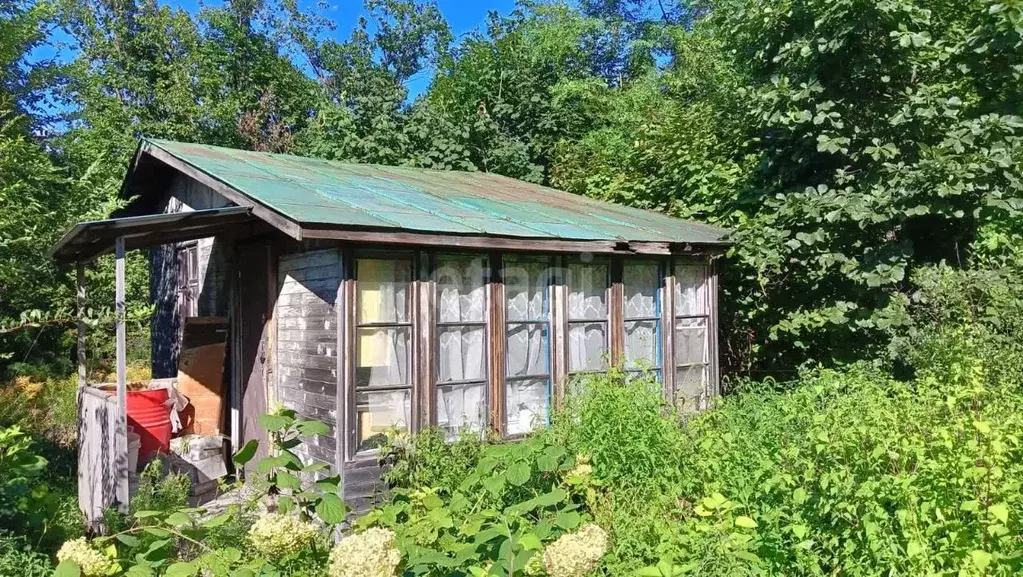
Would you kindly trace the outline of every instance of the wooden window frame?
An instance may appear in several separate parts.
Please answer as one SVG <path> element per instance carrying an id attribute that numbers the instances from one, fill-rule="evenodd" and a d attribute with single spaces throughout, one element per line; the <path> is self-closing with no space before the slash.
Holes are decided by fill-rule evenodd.
<path id="1" fill-rule="evenodd" d="M 490 253 L 450 251 L 433 251 L 423 255 L 423 262 L 427 264 L 427 269 L 421 277 L 430 283 L 423 288 L 433 292 L 430 302 L 432 309 L 430 316 L 431 332 L 426 336 L 429 353 L 427 369 L 428 379 L 418 384 L 422 388 L 431 390 L 426 396 L 428 404 L 421 413 L 428 413 L 428 417 L 420 421 L 428 426 L 438 426 L 439 390 L 444 387 L 477 384 L 482 384 L 484 388 L 484 420 L 481 435 L 494 426 L 493 391 L 491 384 L 494 360 L 493 347 L 493 278 L 494 274 L 493 257 Z M 474 321 L 468 322 L 440 321 L 437 296 L 437 283 L 436 274 L 438 261 L 445 258 L 484 258 L 484 309 L 482 321 Z M 482 328 L 484 333 L 484 360 L 483 379 L 476 379 L 439 382 L 440 370 L 439 338 L 443 329 L 449 327 L 469 327 Z"/>
<path id="2" fill-rule="evenodd" d="M 408 430 L 410 434 L 420 430 L 421 353 L 422 326 L 419 318 L 421 281 L 420 255 L 419 251 L 369 249 L 365 250 L 342 250 L 342 278 L 343 308 L 338 310 L 344 320 L 338 324 L 345 342 L 339 343 L 339 351 L 344 351 L 343 359 L 339 357 L 344 382 L 343 387 L 347 407 L 339 408 L 338 415 L 343 414 L 347 423 L 345 427 L 344 452 L 346 462 L 372 457 L 379 453 L 378 448 L 359 450 L 357 394 L 364 391 L 381 392 L 400 390 L 409 390 L 410 405 Z M 358 323 L 358 281 L 356 272 L 359 259 L 406 260 L 410 263 L 410 271 L 408 303 L 408 321 L 391 323 Z M 356 380 L 358 345 L 358 329 L 368 327 L 393 327 L 408 327 L 409 333 L 408 371 L 409 375 L 407 384 L 372 387 L 359 387 Z"/>
<path id="3" fill-rule="evenodd" d="M 665 298 L 665 290 L 669 263 L 667 259 L 644 257 L 634 257 L 626 259 L 618 259 L 620 263 L 619 276 L 621 287 L 621 297 L 616 305 L 620 310 L 621 321 L 620 326 L 616 328 L 616 332 L 620 332 L 622 345 L 619 364 L 627 374 L 638 375 L 653 372 L 658 376 L 658 381 L 665 383 L 665 350 L 664 327 L 671 325 L 665 323 L 664 310 L 668 304 Z M 648 316 L 628 317 L 625 308 L 626 286 L 627 282 L 624 275 L 626 264 L 640 263 L 654 265 L 657 269 L 657 282 L 654 290 L 655 308 L 655 314 Z M 625 324 L 638 322 L 655 322 L 656 358 L 656 365 L 646 369 L 634 368 L 630 369 L 626 366 L 627 360 L 625 356 Z"/>
<path id="4" fill-rule="evenodd" d="M 677 403 L 679 391 L 677 376 L 679 369 L 703 367 L 705 374 L 703 381 L 703 390 L 696 410 L 703 410 L 709 407 L 711 398 L 716 397 L 718 393 L 717 324 L 717 277 L 715 264 L 707 260 L 698 260 L 682 257 L 675 257 L 669 262 L 665 285 L 665 294 L 671 299 L 670 316 L 666 315 L 670 321 L 671 330 L 666 332 L 665 359 L 670 359 L 670 364 L 662 361 L 665 384 L 665 397 L 668 402 Z M 702 314 L 679 314 L 679 304 L 675 299 L 678 280 L 676 273 L 680 266 L 688 266 L 700 268 L 702 276 L 703 300 Z M 705 337 L 704 345 L 705 357 L 702 362 L 677 363 L 677 348 L 679 344 L 676 338 L 680 320 L 704 319 Z M 670 366 L 671 372 L 665 370 Z"/>
<path id="5" fill-rule="evenodd" d="M 707 361 L 703 364 L 707 375 L 700 408 L 706 408 L 708 401 L 719 394 L 717 292 L 717 265 L 712 259 L 695 256 L 651 257 L 598 255 L 590 262 L 578 256 L 535 251 L 508 253 L 493 251 L 456 250 L 360 249 L 341 246 L 342 279 L 338 299 L 338 365 L 339 381 L 338 409 L 339 423 L 344 420 L 343 432 L 339 434 L 339 461 L 346 463 L 368 460 L 378 453 L 376 449 L 357 451 L 357 415 L 355 377 L 357 342 L 357 284 L 355 269 L 358 258 L 411 259 L 412 269 L 409 323 L 402 323 L 411 329 L 410 360 L 410 382 L 411 396 L 411 434 L 436 425 L 439 328 L 437 306 L 437 283 L 433 276 L 437 256 L 486 256 L 488 261 L 485 323 L 487 428 L 505 439 L 507 400 L 507 349 L 508 327 L 503 267 L 506 254 L 546 260 L 550 270 L 547 319 L 549 399 L 548 412 L 562 407 L 570 378 L 601 371 L 569 371 L 569 333 L 571 325 L 589 322 L 603 322 L 606 326 L 605 348 L 611 366 L 624 366 L 624 324 L 638 320 L 658 320 L 660 352 L 659 372 L 666 401 L 673 401 L 676 395 L 676 322 L 680 317 L 675 314 L 676 265 L 701 266 L 704 272 L 705 314 L 707 329 Z M 570 264 L 595 264 L 608 266 L 606 289 L 607 316 L 603 319 L 569 319 L 567 272 Z M 625 318 L 623 270 L 627 258 L 659 263 L 659 314 L 657 318 Z"/>
<path id="6" fill-rule="evenodd" d="M 500 367 L 502 386 L 499 394 L 501 406 L 495 421 L 495 431 L 502 439 L 518 439 L 525 435 L 507 433 L 507 411 L 508 383 L 520 381 L 546 379 L 548 383 L 547 400 L 547 420 L 549 425 L 551 411 L 555 409 L 557 383 L 555 377 L 555 367 L 556 347 L 554 341 L 555 324 L 554 320 L 555 306 L 554 300 L 557 272 L 558 258 L 554 255 L 543 253 L 515 254 L 514 260 L 545 263 L 548 271 L 547 285 L 545 289 L 545 304 L 544 319 L 536 319 L 508 321 L 507 287 L 505 283 L 505 267 L 508 255 L 501 255 L 500 279 L 502 300 L 495 308 L 501 309 L 501 320 L 500 335 L 503 345 L 501 349 L 503 363 Z M 546 329 L 547 339 L 546 352 L 547 370 L 546 374 L 535 374 L 512 376 L 508 375 L 507 347 L 509 331 L 509 325 L 524 325 L 541 326 Z"/>
<path id="7" fill-rule="evenodd" d="M 620 259 L 603 256 L 597 256 L 588 261 L 581 258 L 562 258 L 559 280 L 564 287 L 562 293 L 563 303 L 562 307 L 563 315 L 560 328 L 563 332 L 563 338 L 565 350 L 564 379 L 565 387 L 573 377 L 600 373 L 620 363 L 622 345 L 621 338 L 615 335 L 620 334 L 622 292 Z M 605 299 L 606 315 L 603 320 L 597 319 L 575 319 L 571 317 L 568 308 L 568 300 L 570 292 L 568 273 L 571 265 L 584 265 L 605 264 L 608 270 L 605 282 Z M 608 365 L 601 369 L 589 370 L 571 370 L 570 362 L 570 334 L 573 325 L 590 324 L 601 323 L 605 325 L 605 336 L 604 349 L 608 357 Z M 565 394 L 563 390 L 561 394 L 562 400 Z"/>

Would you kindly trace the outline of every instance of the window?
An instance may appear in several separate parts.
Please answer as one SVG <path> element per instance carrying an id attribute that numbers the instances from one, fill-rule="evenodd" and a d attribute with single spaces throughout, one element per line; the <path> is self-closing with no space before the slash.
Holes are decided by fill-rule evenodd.
<path id="1" fill-rule="evenodd" d="M 549 287 L 551 283 L 550 259 L 508 256 L 504 258 L 502 276 L 505 284 L 506 348 L 505 434 L 511 436 L 524 434 L 548 422 L 551 395 L 550 352 L 550 314 Z"/>
<path id="2" fill-rule="evenodd" d="M 643 371 L 653 371 L 660 379 L 661 348 L 660 313 L 660 288 L 662 284 L 662 270 L 659 262 L 638 260 L 624 262 L 622 276 L 624 288 L 623 318 L 624 338 L 624 368 L 632 374 L 637 374 Z"/>
<path id="3" fill-rule="evenodd" d="M 438 255 L 435 261 L 434 273 L 437 289 L 438 316 L 437 327 L 436 404 L 435 411 L 436 423 L 453 437 L 463 430 L 482 432 L 487 422 L 487 357 L 486 318 L 487 304 L 486 291 L 488 276 L 488 259 L 484 256 L 466 256 Z"/>
<path id="4" fill-rule="evenodd" d="M 356 373 L 355 377 L 357 446 L 359 451 L 374 449 L 384 441 L 386 431 L 392 428 L 408 430 L 411 416 L 411 354 L 412 346 L 411 299 L 412 259 L 358 258 L 356 262 Z"/>
<path id="5" fill-rule="evenodd" d="M 705 397 L 708 377 L 709 353 L 709 308 L 707 284 L 707 266 L 677 264 L 674 269 L 675 277 L 675 364 L 676 368 L 675 387 L 675 403 L 682 411 L 694 411 L 699 409 Z"/>
<path id="6" fill-rule="evenodd" d="M 177 300 L 178 314 L 183 324 L 185 318 L 198 316 L 198 299 L 200 295 L 198 247 L 197 243 L 193 242 L 188 244 L 180 245 L 177 249 L 178 277 L 178 287 Z"/>
<path id="7" fill-rule="evenodd" d="M 566 272 L 566 280 L 568 288 L 568 340 L 569 352 L 568 373 L 601 371 L 607 368 L 608 336 L 608 311 L 607 300 L 609 273 L 609 265 L 605 260 L 589 263 L 569 263 Z"/>

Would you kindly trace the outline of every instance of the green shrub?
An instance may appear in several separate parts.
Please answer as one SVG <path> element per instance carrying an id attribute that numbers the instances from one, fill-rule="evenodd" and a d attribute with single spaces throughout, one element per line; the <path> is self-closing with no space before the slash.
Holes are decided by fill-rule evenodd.
<path id="1" fill-rule="evenodd" d="M 23 537 L 0 531 L 0 577 L 51 577 L 53 570 L 49 556 L 32 548 L 28 541 Z"/>

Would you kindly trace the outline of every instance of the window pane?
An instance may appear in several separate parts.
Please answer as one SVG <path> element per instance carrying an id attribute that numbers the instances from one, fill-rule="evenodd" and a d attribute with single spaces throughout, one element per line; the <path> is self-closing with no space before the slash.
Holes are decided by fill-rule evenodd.
<path id="1" fill-rule="evenodd" d="M 506 351 L 508 376 L 544 375 L 549 373 L 548 337 L 546 324 L 509 324 L 507 328 L 507 335 L 508 339 Z"/>
<path id="2" fill-rule="evenodd" d="M 549 264 L 545 261 L 536 262 L 523 260 L 518 262 L 512 258 L 505 258 L 503 273 L 507 303 L 507 321 L 540 320 L 547 318 L 548 304 L 548 287 L 550 283 L 550 271 Z"/>
<path id="3" fill-rule="evenodd" d="M 505 430 L 507 435 L 518 435 L 528 433 L 536 428 L 546 425 L 548 419 L 549 401 L 549 380 L 544 379 L 514 380 L 507 382 L 507 401 Z"/>
<path id="4" fill-rule="evenodd" d="M 395 428 L 407 431 L 410 423 L 411 407 L 411 395 L 409 390 L 400 390 L 396 391 L 376 392 L 361 391 L 357 393 L 356 399 L 357 409 L 357 420 L 358 450 L 362 451 L 379 447 L 385 440 L 387 431 Z"/>
<path id="5" fill-rule="evenodd" d="M 623 274 L 625 295 L 624 308 L 624 318 L 651 317 L 658 315 L 657 292 L 660 285 L 659 265 L 655 262 L 625 262 L 623 269 Z"/>
<path id="6" fill-rule="evenodd" d="M 679 316 L 707 314 L 706 291 L 706 267 L 701 265 L 675 265 L 675 308 L 675 314 Z"/>
<path id="7" fill-rule="evenodd" d="M 357 294 L 357 322 L 361 324 L 368 323 L 409 322 L 409 285 L 411 278 L 411 262 L 407 260 L 375 259 L 359 258 L 357 262 L 356 278 Z"/>
<path id="8" fill-rule="evenodd" d="M 357 329 L 356 387 L 374 386 L 401 385 L 409 383 L 410 328 L 406 327 L 369 327 Z"/>
<path id="9" fill-rule="evenodd" d="M 449 432 L 451 437 L 455 437 L 461 430 L 480 431 L 484 428 L 486 421 L 486 385 L 483 383 L 471 384 L 451 385 L 438 387 L 436 414 L 437 425 Z"/>
<path id="10" fill-rule="evenodd" d="M 568 319 L 585 320 L 603 320 L 607 318 L 606 292 L 607 284 L 608 266 L 604 264 L 587 264 L 575 263 L 568 266 L 567 275 L 568 293 Z"/>
<path id="11" fill-rule="evenodd" d="M 607 367 L 606 359 L 607 349 L 607 323 L 574 323 L 569 325 L 569 371 L 579 371 L 602 370 Z"/>
<path id="12" fill-rule="evenodd" d="M 469 380 L 486 380 L 486 372 L 485 327 L 460 327 L 448 326 L 438 328 L 438 382 Z"/>
<path id="13" fill-rule="evenodd" d="M 485 318 L 486 271 L 487 265 L 487 257 L 439 256 L 434 274 L 437 284 L 437 293 L 440 322 L 482 322 Z"/>
<path id="14" fill-rule="evenodd" d="M 676 365 L 695 363 L 707 363 L 707 338 L 706 319 L 676 319 Z"/>
<path id="15" fill-rule="evenodd" d="M 675 396 L 676 407 L 683 412 L 693 412 L 699 410 L 705 393 L 706 373 L 706 366 L 696 366 L 677 369 L 675 387 L 676 391 Z"/>
<path id="16" fill-rule="evenodd" d="M 625 369 L 651 369 L 659 366 L 659 340 L 658 321 L 624 321 L 625 337 L 624 341 Z"/>

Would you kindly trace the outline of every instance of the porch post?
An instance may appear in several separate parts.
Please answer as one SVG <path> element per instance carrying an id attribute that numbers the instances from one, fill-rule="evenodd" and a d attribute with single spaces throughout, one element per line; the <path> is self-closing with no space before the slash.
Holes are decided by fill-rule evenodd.
<path id="1" fill-rule="evenodd" d="M 77 317 L 77 352 L 78 386 L 80 388 L 87 386 L 86 356 L 85 345 L 85 309 L 86 303 L 84 262 L 80 261 L 76 261 L 76 295 Z"/>
<path id="2" fill-rule="evenodd" d="M 115 241 L 115 319 L 116 341 L 116 369 L 117 401 L 119 413 L 126 420 L 126 344 L 125 321 L 126 312 L 125 301 L 125 249 L 123 237 L 117 237 Z"/>
<path id="3" fill-rule="evenodd" d="M 114 452 L 116 456 L 114 466 L 116 478 L 115 486 L 118 508 L 123 513 L 128 513 L 129 496 L 126 393 L 126 344 L 125 321 L 126 312 L 125 301 L 125 250 L 124 237 L 120 236 L 115 239 L 115 307 L 117 404 L 116 429 L 114 433 Z"/>

